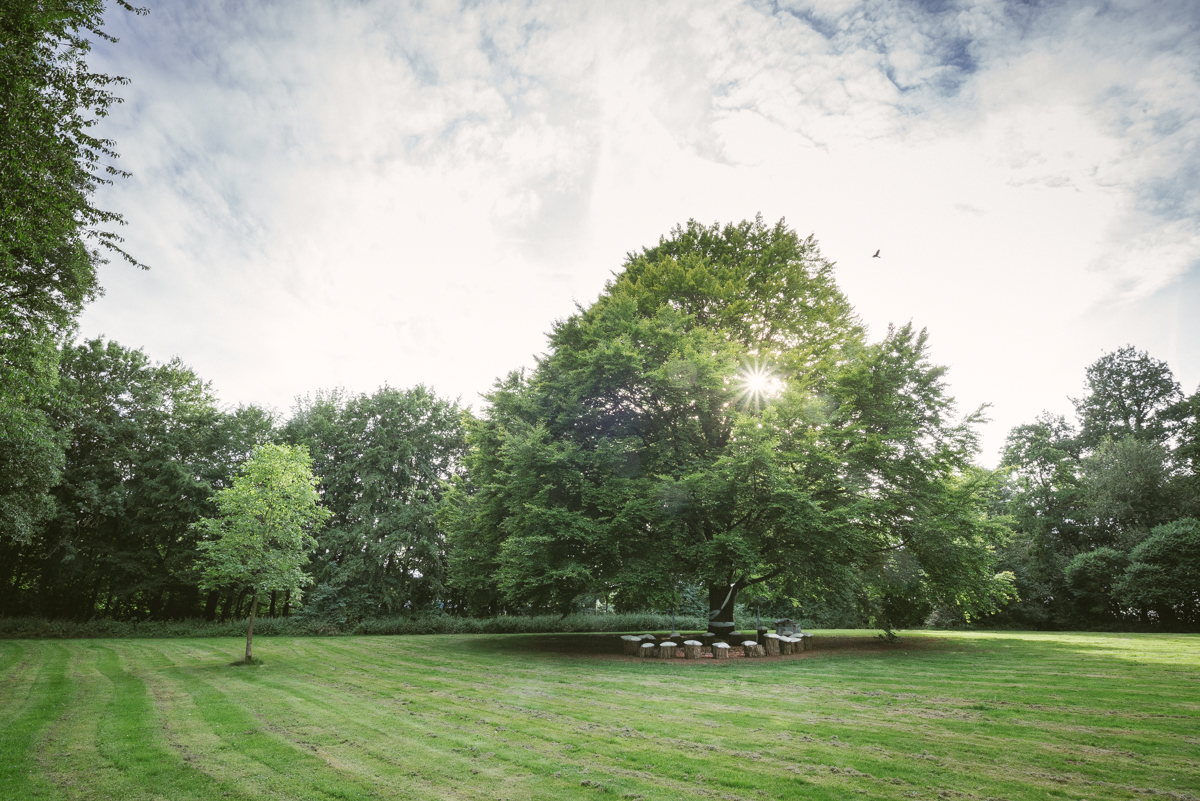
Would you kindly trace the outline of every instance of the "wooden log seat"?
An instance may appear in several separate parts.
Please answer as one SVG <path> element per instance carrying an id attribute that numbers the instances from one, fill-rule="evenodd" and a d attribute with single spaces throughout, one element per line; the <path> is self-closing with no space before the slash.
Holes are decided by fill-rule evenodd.
<path id="1" fill-rule="evenodd" d="M 766 654 L 764 650 L 755 640 L 746 640 L 741 643 L 745 657 L 749 658 L 762 656 Z"/>

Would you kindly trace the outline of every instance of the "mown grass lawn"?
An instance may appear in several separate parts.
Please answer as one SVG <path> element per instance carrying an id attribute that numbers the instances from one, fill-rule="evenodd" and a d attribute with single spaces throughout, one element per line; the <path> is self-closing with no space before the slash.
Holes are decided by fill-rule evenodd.
<path id="1" fill-rule="evenodd" d="M 890 798 L 1096 799 L 1200 797 L 1200 636 L 1000 633 L 911 633 L 897 646 L 886 646 L 861 632 L 822 632 L 815 650 L 797 658 L 691 663 L 595 656 L 597 637 L 615 654 L 613 635 L 551 635 L 303 638 L 260 638 L 254 645 L 262 666 L 230 667 L 245 643 L 232 639 L 0 641 L 0 799 L 114 799 L 623 798 Z"/>

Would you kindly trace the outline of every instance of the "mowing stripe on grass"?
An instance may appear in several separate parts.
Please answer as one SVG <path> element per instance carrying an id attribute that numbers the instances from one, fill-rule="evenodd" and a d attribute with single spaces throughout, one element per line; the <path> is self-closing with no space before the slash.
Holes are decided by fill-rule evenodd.
<path id="1" fill-rule="evenodd" d="M 248 798 L 329 800 L 328 781 L 346 795 L 438 799 L 561 799 L 641 796 L 647 801 L 700 797 L 715 799 L 847 799 L 859 794 L 896 801 L 912 799 L 1136 799 L 1152 795 L 1183 801 L 1200 793 L 1200 637 L 1158 636 L 1148 641 L 1095 635 L 912 635 L 901 648 L 883 651 L 866 636 L 828 636 L 829 658 L 708 666 L 574 656 L 546 650 L 546 637 L 265 639 L 258 652 L 264 667 L 228 667 L 241 646 L 236 640 L 66 643 L 73 653 L 84 653 L 73 712 L 43 732 L 42 758 L 54 757 L 54 776 L 74 799 L 154 795 L 137 768 L 121 772 L 97 748 L 103 717 L 128 708 L 117 696 L 137 699 L 135 713 L 121 712 L 131 732 L 143 718 L 157 748 L 167 743 L 190 765 Z M 8 662 L 21 681 L 6 698 L 23 699 L 50 653 L 39 650 Z M 101 655 L 111 679 L 112 669 L 108 648 L 134 682 L 106 679 L 97 669 Z M 125 748 L 119 735 L 105 748 Z"/>
<path id="2" fill-rule="evenodd" d="M 271 770 L 278 777 L 277 786 L 288 789 L 296 798 L 364 800 L 375 796 L 375 788 L 349 772 L 341 771 L 310 755 L 278 735 L 264 731 L 261 723 L 250 710 L 235 701 L 215 686 L 213 671 L 205 671 L 203 676 L 188 670 L 173 668 L 165 672 L 169 677 L 180 684 L 213 732 L 231 748 Z M 254 667 L 221 667 L 225 670 L 255 670 Z"/>
<path id="3" fill-rule="evenodd" d="M 112 684 L 112 696 L 97 732 L 98 750 L 120 773 L 127 784 L 121 797 L 131 797 L 135 790 L 174 799 L 199 799 L 237 795 L 234 787 L 216 781 L 209 776 L 185 763 L 178 754 L 163 743 L 159 724 L 143 682 L 135 676 L 128 664 L 122 666 L 115 649 L 102 647 L 97 664 L 98 671 Z"/>
<path id="4" fill-rule="evenodd" d="M 61 644 L 39 643 L 29 647 L 40 659 L 35 668 L 36 676 L 29 687 L 27 696 L 19 701 L 10 695 L 4 698 L 6 707 L 11 703 L 14 713 L 0 731 L 0 797 L 14 799 L 51 794 L 52 786 L 43 775 L 37 763 L 37 750 L 47 727 L 65 713 L 73 695 L 73 685 L 66 673 L 70 652 Z"/>

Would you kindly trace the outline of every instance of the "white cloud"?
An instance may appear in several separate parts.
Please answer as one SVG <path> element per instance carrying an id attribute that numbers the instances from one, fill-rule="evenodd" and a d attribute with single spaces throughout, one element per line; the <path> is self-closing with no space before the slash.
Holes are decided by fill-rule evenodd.
<path id="1" fill-rule="evenodd" d="M 1160 300 L 1200 259 L 1200 94 L 1197 14 L 1188 3 L 1028 6 L 998 2 L 942 5 L 892 2 L 760 3 L 319 3 L 282 4 L 175 4 L 138 19 L 113 16 L 122 44 L 97 49 L 104 69 L 129 75 L 128 102 L 105 123 L 136 177 L 105 194 L 104 202 L 127 214 L 129 247 L 155 270 L 138 274 L 114 263 L 101 275 L 109 294 L 85 313 L 83 334 L 105 333 L 163 359 L 177 353 L 215 383 L 224 400 L 288 405 L 293 396 L 339 383 L 355 390 L 423 382 L 470 402 L 500 374 L 533 360 L 553 319 L 592 299 L 623 257 L 688 218 L 729 221 L 764 213 L 816 234 L 871 330 L 910 319 L 931 329 L 935 358 L 952 365 L 951 380 L 965 407 L 992 401 L 997 422 L 985 438 L 989 461 L 1007 428 L 1076 393 L 1085 363 L 1137 334 L 1180 343 L 1179 322 L 1165 339 L 1144 324 L 1148 310 L 1189 308 Z M 1185 384 L 1200 378 L 1191 348 L 1173 346 Z"/>

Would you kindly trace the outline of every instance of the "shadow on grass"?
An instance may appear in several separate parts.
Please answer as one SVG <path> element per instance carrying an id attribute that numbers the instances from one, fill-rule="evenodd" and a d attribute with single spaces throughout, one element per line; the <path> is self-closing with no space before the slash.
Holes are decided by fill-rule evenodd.
<path id="1" fill-rule="evenodd" d="M 973 644 L 1000 651 L 1023 651 L 1046 658 L 1079 658 L 1104 662 L 1115 660 L 1137 664 L 1156 663 L 1167 665 L 1186 665 L 1200 667 L 1200 634 L 1153 633 L 1064 632 L 983 631 L 942 632 L 937 636 L 966 645 Z"/>
<path id="2" fill-rule="evenodd" d="M 480 636 L 461 639 L 461 645 L 470 650 L 509 653 L 518 653 L 635 661 L 643 661 L 622 653 L 620 634 L 600 633 L 579 633 L 575 634 L 547 634 Z M 800 654 L 747 660 L 752 663 L 775 663 L 786 660 L 799 660 L 823 656 L 887 654 L 918 651 L 956 651 L 960 645 L 950 638 L 908 634 L 892 643 L 881 640 L 875 634 L 865 632 L 861 634 L 816 634 L 809 642 L 809 649 Z M 693 664 L 712 663 L 711 659 L 685 660 L 680 657 L 676 660 Z M 722 660 L 716 664 L 727 664 Z"/>
<path id="3" fill-rule="evenodd" d="M 256 657 L 248 660 L 244 659 L 236 660 L 228 664 L 229 667 L 259 667 L 264 665 L 266 663 L 261 659 Z"/>

